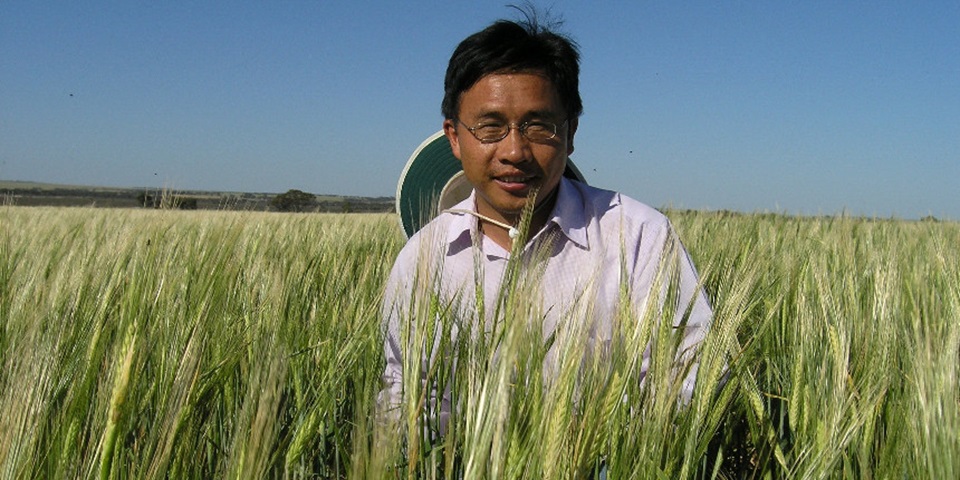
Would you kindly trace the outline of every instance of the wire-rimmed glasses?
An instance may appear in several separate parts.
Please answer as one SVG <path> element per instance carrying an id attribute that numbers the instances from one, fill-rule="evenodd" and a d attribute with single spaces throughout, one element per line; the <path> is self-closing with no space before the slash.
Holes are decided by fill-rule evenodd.
<path id="1" fill-rule="evenodd" d="M 567 122 L 565 121 L 559 125 L 553 123 L 539 120 L 529 121 L 520 124 L 491 121 L 484 121 L 472 127 L 467 125 L 458 119 L 457 121 L 462 125 L 476 138 L 482 143 L 486 144 L 499 142 L 508 136 L 511 129 L 517 129 L 523 137 L 532 142 L 542 142 L 550 140 L 556 137 L 559 128 Z"/>

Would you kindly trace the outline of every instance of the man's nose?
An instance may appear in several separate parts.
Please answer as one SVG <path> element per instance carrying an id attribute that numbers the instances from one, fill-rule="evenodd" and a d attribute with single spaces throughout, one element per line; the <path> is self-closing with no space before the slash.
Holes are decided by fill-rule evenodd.
<path id="1" fill-rule="evenodd" d="M 502 161 L 512 163 L 519 163 L 525 161 L 529 155 L 529 142 L 523 135 L 519 127 L 511 125 L 506 137 L 499 142 L 499 147 L 498 152 Z"/>

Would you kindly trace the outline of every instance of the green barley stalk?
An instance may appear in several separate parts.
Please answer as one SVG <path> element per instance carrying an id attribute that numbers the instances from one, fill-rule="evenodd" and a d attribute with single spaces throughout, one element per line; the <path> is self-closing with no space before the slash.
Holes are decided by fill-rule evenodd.
<path id="1" fill-rule="evenodd" d="M 110 400 L 106 427 L 103 434 L 99 473 L 101 479 L 111 478 L 113 474 L 112 466 L 115 458 L 116 446 L 119 433 L 119 424 L 123 421 L 127 411 L 126 406 L 130 382 L 131 371 L 137 348 L 137 333 L 135 324 L 130 324 L 127 329 L 119 354 L 120 362 L 115 373 L 112 391 Z"/>
<path id="2" fill-rule="evenodd" d="M 960 388 L 957 383 L 960 360 L 960 225 L 839 217 L 801 218 L 781 215 L 671 212 L 671 217 L 694 259 L 715 310 L 714 326 L 702 347 L 698 389 L 687 407 L 675 404 L 672 344 L 656 308 L 645 318 L 623 312 L 624 341 L 602 356 L 572 342 L 578 327 L 569 326 L 547 341 L 580 361 L 559 362 L 554 376 L 544 377 L 542 367 L 546 346 L 538 327 L 536 305 L 523 301 L 536 286 L 519 281 L 507 292 L 498 312 L 473 311 L 474 319 L 454 316 L 469 298 L 447 304 L 426 293 L 418 309 L 421 352 L 441 349 L 425 378 L 411 379 L 402 432 L 381 428 L 373 413 L 383 359 L 379 314 L 382 284 L 403 239 L 392 217 L 0 207 L 0 475 L 7 477 L 71 478 L 96 476 L 205 478 L 246 475 L 297 478 L 462 478 L 467 471 L 512 478 L 591 476 L 602 458 L 611 478 L 884 478 L 954 478 L 960 470 Z M 432 431 L 423 380 L 451 389 L 456 413 L 444 438 Z M 502 319 L 492 336 L 466 329 L 452 342 L 449 329 L 491 316 Z M 653 363 L 643 388 L 638 385 L 639 353 L 653 339 Z M 423 291 L 431 291 L 425 266 Z"/>

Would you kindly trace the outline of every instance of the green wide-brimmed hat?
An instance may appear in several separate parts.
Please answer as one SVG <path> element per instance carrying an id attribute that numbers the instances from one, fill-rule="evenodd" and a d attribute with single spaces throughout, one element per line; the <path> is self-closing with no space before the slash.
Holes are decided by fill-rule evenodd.
<path id="1" fill-rule="evenodd" d="M 464 175 L 460 161 L 453 154 L 450 145 L 442 130 L 427 138 L 415 150 L 406 164 L 398 182 L 396 198 L 396 210 L 399 215 L 401 227 L 408 238 L 442 211 L 455 205 L 468 197 L 472 190 L 472 186 Z M 568 157 L 564 176 L 586 183 L 584 177 Z"/>

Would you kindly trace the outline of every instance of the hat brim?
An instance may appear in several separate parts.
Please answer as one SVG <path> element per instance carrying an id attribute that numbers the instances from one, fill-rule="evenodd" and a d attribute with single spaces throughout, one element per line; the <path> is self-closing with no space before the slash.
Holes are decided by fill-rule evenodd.
<path id="1" fill-rule="evenodd" d="M 408 239 L 441 211 L 454 205 L 467 198 L 473 189 L 463 173 L 460 161 L 453 155 L 450 144 L 442 130 L 425 139 L 411 156 L 405 166 L 398 181 L 396 200 L 396 210 L 404 233 Z M 564 176 L 585 183 L 584 177 L 568 157 Z"/>

